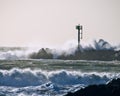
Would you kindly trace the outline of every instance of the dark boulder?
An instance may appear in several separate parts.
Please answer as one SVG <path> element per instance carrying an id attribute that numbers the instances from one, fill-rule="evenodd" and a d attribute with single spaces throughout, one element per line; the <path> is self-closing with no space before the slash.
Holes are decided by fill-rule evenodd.
<path id="1" fill-rule="evenodd" d="M 79 90 L 74 93 L 71 92 L 67 93 L 68 94 L 64 96 L 120 96 L 120 79 L 114 79 L 107 84 L 95 85 L 91 85 L 83 89 L 83 88 Z"/>

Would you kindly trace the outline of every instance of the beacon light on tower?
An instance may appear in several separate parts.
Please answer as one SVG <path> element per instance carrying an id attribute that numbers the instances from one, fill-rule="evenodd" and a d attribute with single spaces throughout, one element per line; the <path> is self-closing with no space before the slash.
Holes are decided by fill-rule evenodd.
<path id="1" fill-rule="evenodd" d="M 76 28 L 78 31 L 78 49 L 80 49 L 80 39 L 82 39 L 83 31 L 83 29 L 82 24 L 81 26 L 80 24 L 76 26 Z"/>

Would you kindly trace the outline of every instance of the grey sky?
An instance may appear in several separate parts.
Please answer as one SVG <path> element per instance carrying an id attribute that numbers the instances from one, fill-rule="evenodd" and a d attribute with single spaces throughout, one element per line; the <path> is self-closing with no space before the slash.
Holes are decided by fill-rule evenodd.
<path id="1" fill-rule="evenodd" d="M 84 35 L 83 42 L 84 42 L 88 43 L 90 40 L 103 38 L 104 39 L 113 44 L 120 44 L 120 0 L 0 0 L 0 46 L 21 46 L 29 44 L 38 44 L 45 43 L 51 45 L 59 45 L 63 44 L 67 41 L 75 39 L 76 41 L 77 39 L 77 32 L 75 29 L 75 25 L 81 23 L 84 27 Z"/>

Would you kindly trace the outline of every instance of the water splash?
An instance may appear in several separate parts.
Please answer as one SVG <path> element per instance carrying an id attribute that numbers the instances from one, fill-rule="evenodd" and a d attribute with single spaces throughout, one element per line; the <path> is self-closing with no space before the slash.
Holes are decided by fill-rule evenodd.
<path id="1" fill-rule="evenodd" d="M 0 70 L 0 86 L 12 86 L 21 87 L 32 86 L 36 86 L 44 84 L 50 82 L 57 85 L 67 86 L 67 85 L 71 86 L 69 85 L 84 84 L 82 85 L 97 84 L 106 83 L 108 81 L 113 78 L 120 77 L 120 74 L 110 73 L 102 73 L 92 72 L 88 73 L 76 71 L 67 71 L 63 70 L 53 71 L 34 70 L 28 69 L 20 69 L 14 68 L 10 70 Z"/>
<path id="2" fill-rule="evenodd" d="M 5 60 L 27 59 L 31 58 L 36 59 L 48 59 L 59 58 L 63 59 L 65 57 L 73 55 L 73 57 L 76 53 L 77 47 L 77 42 L 75 40 L 71 40 L 73 41 L 70 41 L 66 43 L 62 46 L 60 47 L 44 48 L 40 47 L 42 48 L 36 47 L 22 48 L 20 47 L 16 48 L 12 47 L 14 48 L 9 47 L 5 48 L 5 47 L 0 49 L 0 59 Z M 118 59 L 120 56 L 120 50 L 119 52 L 120 47 L 118 46 L 113 46 L 106 41 L 102 39 L 101 39 L 98 41 L 94 40 L 93 44 L 85 45 L 81 46 L 82 53 L 83 52 L 91 52 L 92 50 L 96 51 L 96 55 L 97 53 L 98 52 L 104 50 L 104 52 L 109 51 L 111 51 L 107 53 L 110 53 L 111 52 L 113 56 L 112 60 L 113 58 Z M 86 56 L 85 58 L 87 59 Z"/>

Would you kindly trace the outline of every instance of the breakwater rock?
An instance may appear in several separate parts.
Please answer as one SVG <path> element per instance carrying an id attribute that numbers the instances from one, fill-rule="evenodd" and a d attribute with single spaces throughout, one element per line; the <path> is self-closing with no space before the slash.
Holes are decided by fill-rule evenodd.
<path id="1" fill-rule="evenodd" d="M 87 87 L 81 89 L 73 93 L 71 92 L 68 93 L 64 96 L 120 96 L 120 78 L 118 79 L 114 79 L 108 83 L 106 84 L 95 85 L 91 85 Z"/>
<path id="2" fill-rule="evenodd" d="M 120 52 L 119 48 L 111 46 L 110 44 L 102 39 L 101 38 L 98 42 L 96 41 L 94 42 L 94 46 L 91 46 L 91 45 L 84 48 L 81 45 L 80 48 L 76 47 L 72 49 L 70 49 L 66 51 L 62 51 L 60 52 L 54 49 L 45 48 L 41 48 L 38 52 L 35 52 L 29 55 L 28 57 L 32 59 L 55 59 L 70 60 L 98 60 L 107 61 L 116 60 L 120 60 Z"/>

